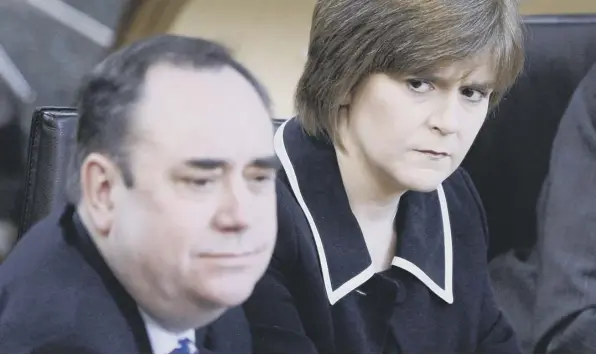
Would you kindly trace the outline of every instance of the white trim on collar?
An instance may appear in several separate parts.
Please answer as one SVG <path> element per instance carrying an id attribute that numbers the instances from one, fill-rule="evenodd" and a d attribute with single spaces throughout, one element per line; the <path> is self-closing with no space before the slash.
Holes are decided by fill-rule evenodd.
<path id="1" fill-rule="evenodd" d="M 444 238 L 444 243 L 445 276 L 445 289 L 442 288 L 435 282 L 415 264 L 405 259 L 395 256 L 392 261 L 392 265 L 403 269 L 414 275 L 438 296 L 451 305 L 454 302 L 452 285 L 453 277 L 453 264 L 452 241 L 451 228 L 447 203 L 443 187 L 440 185 L 437 189 L 440 204 L 442 219 Z"/>
<path id="2" fill-rule="evenodd" d="M 274 136 L 274 149 L 283 167 L 289 183 L 294 195 L 306 218 L 311 230 L 320 261 L 323 280 L 329 301 L 332 305 L 363 284 L 375 274 L 372 264 L 364 270 L 333 291 L 328 264 L 321 237 L 312 215 L 301 193 L 297 177 L 285 146 L 283 133 L 286 125 L 290 120 L 288 120 L 279 127 Z M 396 257 L 391 261 L 393 265 L 411 273 L 427 286 L 434 293 L 449 304 L 453 303 L 452 277 L 453 269 L 452 241 L 451 228 L 447 203 L 443 188 L 439 186 L 437 190 L 440 204 L 444 234 L 445 256 L 445 289 L 442 288 L 417 266 L 406 259 Z"/>
<path id="3" fill-rule="evenodd" d="M 335 304 L 339 300 L 365 282 L 375 274 L 372 265 L 335 290 L 333 290 L 326 256 L 321 238 L 311 213 L 302 196 L 296 175 L 286 150 L 284 142 L 283 133 L 288 120 L 279 127 L 274 136 L 274 148 L 277 155 L 281 162 L 295 197 L 303 212 L 311 229 L 318 254 L 321 265 L 323 281 L 325 286 L 328 298 L 331 304 Z"/>

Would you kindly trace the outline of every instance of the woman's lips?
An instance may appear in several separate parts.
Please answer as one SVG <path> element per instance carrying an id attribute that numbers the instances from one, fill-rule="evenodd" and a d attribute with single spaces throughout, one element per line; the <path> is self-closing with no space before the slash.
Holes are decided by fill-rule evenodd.
<path id="1" fill-rule="evenodd" d="M 423 150 L 415 150 L 418 152 L 429 155 L 435 157 L 439 158 L 442 157 L 449 157 L 450 155 L 449 153 L 441 151 L 435 150 L 425 149 L 421 149 Z"/>

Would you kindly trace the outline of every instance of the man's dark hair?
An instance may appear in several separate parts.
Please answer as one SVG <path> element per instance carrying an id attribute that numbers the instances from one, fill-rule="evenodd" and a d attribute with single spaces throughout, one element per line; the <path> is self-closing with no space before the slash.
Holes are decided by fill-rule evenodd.
<path id="1" fill-rule="evenodd" d="M 95 152 L 104 154 L 113 160 L 121 170 L 126 185 L 131 188 L 134 183 L 128 160 L 128 149 L 131 143 L 131 113 L 138 100 L 143 87 L 148 70 L 155 65 L 164 63 L 180 67 L 199 69 L 214 69 L 229 67 L 241 74 L 256 90 L 267 108 L 270 109 L 270 103 L 266 90 L 250 72 L 233 58 L 227 49 L 216 43 L 204 39 L 171 35 L 161 35 L 136 42 L 113 53 L 100 63 L 85 79 L 79 93 L 77 107 L 79 116 L 75 155 L 71 165 L 72 170 L 68 184 L 67 193 L 70 202 L 77 203 L 80 197 L 80 168 L 85 158 L 91 153 Z"/>

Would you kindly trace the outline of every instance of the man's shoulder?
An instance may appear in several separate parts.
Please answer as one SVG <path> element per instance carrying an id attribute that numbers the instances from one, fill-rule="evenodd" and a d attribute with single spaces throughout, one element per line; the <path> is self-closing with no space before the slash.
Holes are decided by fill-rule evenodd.
<path id="1" fill-rule="evenodd" d="M 39 352 L 49 352 L 68 342 L 73 337 L 75 327 L 76 313 L 79 308 L 79 298 L 72 287 L 62 288 L 56 284 L 36 277 L 17 280 L 0 286 L 0 352 L 6 353 Z"/>
<path id="2" fill-rule="evenodd" d="M 34 225 L 19 241 L 0 267 L 0 290 L 22 290 L 30 293 L 36 289 L 43 290 L 58 286 L 69 286 L 64 284 L 70 282 L 74 283 L 79 276 L 87 270 L 83 267 L 84 262 L 82 257 L 75 248 L 67 243 L 60 224 L 58 214 L 52 214 Z M 35 297 L 44 297 L 45 292 Z"/>
<path id="3" fill-rule="evenodd" d="M 10 352 L 15 353 L 38 351 L 45 352 L 75 350 L 84 353 L 87 345 L 98 341 L 93 333 L 93 329 L 107 329 L 124 322 L 114 301 L 104 287 L 101 277 L 86 261 L 76 247 L 68 243 L 60 226 L 59 217 L 53 214 L 34 225 L 23 237 L 0 268 L 0 352 Z"/>
<path id="4" fill-rule="evenodd" d="M 240 305 L 228 310 L 217 320 L 207 326 L 209 340 L 207 349 L 202 349 L 216 353 L 248 353 L 252 352 L 252 338 L 250 328 L 243 309 Z"/>

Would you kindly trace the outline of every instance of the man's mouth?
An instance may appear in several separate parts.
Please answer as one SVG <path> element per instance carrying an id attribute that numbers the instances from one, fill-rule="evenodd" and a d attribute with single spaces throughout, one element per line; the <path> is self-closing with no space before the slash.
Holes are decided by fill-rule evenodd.
<path id="1" fill-rule="evenodd" d="M 247 250 L 229 251 L 205 251 L 197 253 L 197 257 L 198 256 L 202 258 L 219 259 L 242 258 L 248 258 L 260 254 L 265 251 L 266 247 L 262 246 L 260 247 Z"/>

